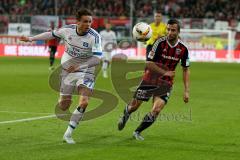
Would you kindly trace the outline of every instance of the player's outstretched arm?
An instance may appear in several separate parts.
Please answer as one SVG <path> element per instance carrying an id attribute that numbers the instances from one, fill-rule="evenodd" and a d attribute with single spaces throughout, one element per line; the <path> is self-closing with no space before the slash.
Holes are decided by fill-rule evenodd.
<path id="1" fill-rule="evenodd" d="M 40 34 L 39 34 L 32 37 L 21 36 L 20 39 L 20 41 L 29 42 L 40 40 L 48 40 L 56 38 L 51 34 L 53 33 L 49 32 L 45 32 Z"/>
<path id="2" fill-rule="evenodd" d="M 20 41 L 27 42 L 31 42 L 30 37 L 22 36 L 20 37 Z"/>

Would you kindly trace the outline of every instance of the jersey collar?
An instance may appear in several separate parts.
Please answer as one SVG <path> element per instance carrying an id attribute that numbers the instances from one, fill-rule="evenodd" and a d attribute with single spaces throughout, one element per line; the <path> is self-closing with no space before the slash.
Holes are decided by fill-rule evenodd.
<path id="1" fill-rule="evenodd" d="M 79 34 L 77 31 L 77 26 L 76 29 L 76 34 L 79 36 L 83 36 L 87 35 L 89 31 L 86 32 L 82 34 Z M 90 29 L 89 28 L 89 30 L 90 30 Z"/>
<path id="2" fill-rule="evenodd" d="M 167 41 L 168 45 L 172 48 L 176 47 L 180 41 L 178 38 L 177 42 L 173 45 L 171 45 L 169 41 L 168 42 L 168 38 Z"/>

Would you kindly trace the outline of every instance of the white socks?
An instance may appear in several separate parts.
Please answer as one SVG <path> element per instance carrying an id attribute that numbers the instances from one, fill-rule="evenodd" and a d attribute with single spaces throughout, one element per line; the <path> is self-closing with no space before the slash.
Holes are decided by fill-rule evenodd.
<path id="1" fill-rule="evenodd" d="M 80 121 L 82 120 L 84 113 L 85 109 L 84 109 L 80 107 L 78 107 L 73 113 L 70 119 L 70 121 L 67 129 L 65 133 L 65 135 L 70 136 L 71 136 L 73 131 L 77 126 L 79 122 Z"/>
<path id="2" fill-rule="evenodd" d="M 104 61 L 102 66 L 103 76 L 105 78 L 109 77 L 108 76 L 107 71 L 108 66 L 108 62 Z"/>

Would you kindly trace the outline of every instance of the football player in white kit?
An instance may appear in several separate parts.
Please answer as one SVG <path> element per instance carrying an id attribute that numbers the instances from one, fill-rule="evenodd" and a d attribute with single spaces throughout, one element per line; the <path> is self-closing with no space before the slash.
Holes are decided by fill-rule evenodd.
<path id="1" fill-rule="evenodd" d="M 106 78 L 108 77 L 107 70 L 108 67 L 110 63 L 111 59 L 111 54 L 112 50 L 116 48 L 117 44 L 117 41 L 115 32 L 111 30 L 111 25 L 110 23 L 106 23 L 105 26 L 105 30 L 102 30 L 100 33 L 100 34 L 102 38 L 103 57 L 103 62 L 102 67 L 103 77 Z"/>
<path id="2" fill-rule="evenodd" d="M 65 45 L 65 51 L 62 57 L 61 62 L 62 67 L 60 92 L 60 96 L 58 104 L 59 108 L 64 111 L 68 110 L 72 102 L 72 94 L 76 88 L 80 96 L 78 106 L 73 113 L 70 119 L 69 124 L 65 133 L 64 132 L 63 140 L 70 144 L 74 144 L 75 142 L 72 138 L 72 132 L 77 126 L 79 122 L 83 117 L 84 112 L 88 105 L 89 97 L 92 93 L 95 78 L 94 71 L 94 65 L 100 64 L 100 59 L 102 54 L 101 39 L 100 35 L 93 29 L 91 28 L 92 20 L 92 14 L 89 10 L 85 9 L 81 9 L 76 12 L 76 17 L 77 21 L 76 24 L 66 26 L 59 29 L 54 30 L 51 32 L 45 32 L 41 34 L 31 37 L 21 37 L 20 40 L 28 42 L 39 40 L 47 40 L 56 38 L 60 38 L 64 41 Z"/>

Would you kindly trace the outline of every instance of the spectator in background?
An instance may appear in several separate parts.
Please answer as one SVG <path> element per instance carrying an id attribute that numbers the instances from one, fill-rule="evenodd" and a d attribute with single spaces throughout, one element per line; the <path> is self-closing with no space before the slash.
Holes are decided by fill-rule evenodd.
<path id="1" fill-rule="evenodd" d="M 1 0 L 0 7 L 0 13 L 3 15 L 7 14 L 14 15 L 42 15 L 43 13 L 46 15 L 55 15 L 55 4 L 59 10 L 58 15 L 72 15 L 75 10 L 82 7 L 88 7 L 93 11 L 95 15 L 100 16 L 108 16 L 115 17 L 122 16 L 129 17 L 130 11 L 130 0 L 120 0 L 118 1 L 110 0 L 58 0 L 56 5 L 54 0 Z M 177 18 L 181 17 L 188 18 L 204 18 L 206 17 L 224 20 L 228 20 L 229 17 L 236 20 L 240 20 L 240 15 L 239 11 L 240 1 L 232 0 L 213 0 L 208 2 L 207 4 L 205 0 L 173 0 L 169 1 L 165 0 L 157 0 L 153 5 L 153 1 L 147 0 L 133 0 L 134 7 L 133 8 L 134 12 L 133 15 L 139 17 L 147 17 L 153 14 L 153 9 L 155 6 L 157 10 L 162 10 L 164 15 L 173 16 Z"/>
<path id="2" fill-rule="evenodd" d="M 59 43 L 59 39 L 50 39 L 52 40 L 48 40 L 47 43 L 49 50 L 49 59 L 50 63 L 49 70 L 53 70 L 54 68 L 53 64 L 54 64 L 55 59 L 55 55 L 57 51 L 57 47 Z M 54 22 L 51 22 L 50 27 L 50 31 L 53 31 L 55 27 Z"/>
<path id="3" fill-rule="evenodd" d="M 153 43 L 159 38 L 165 36 L 167 34 L 166 25 L 166 24 L 162 22 L 162 16 L 161 12 L 157 11 L 158 12 L 154 13 L 154 22 L 150 24 L 152 30 L 152 34 L 151 38 L 147 41 L 147 49 L 146 47 L 147 53 L 152 49 L 152 47 Z"/>
<path id="4" fill-rule="evenodd" d="M 115 32 L 111 30 L 111 25 L 110 23 L 106 23 L 105 26 L 105 30 L 101 31 L 100 34 L 102 38 L 102 42 L 103 56 L 103 66 L 102 64 L 103 77 L 106 78 L 108 77 L 107 70 L 108 67 L 110 63 L 111 59 L 111 53 L 112 51 L 116 46 L 117 45 L 116 36 Z"/>

